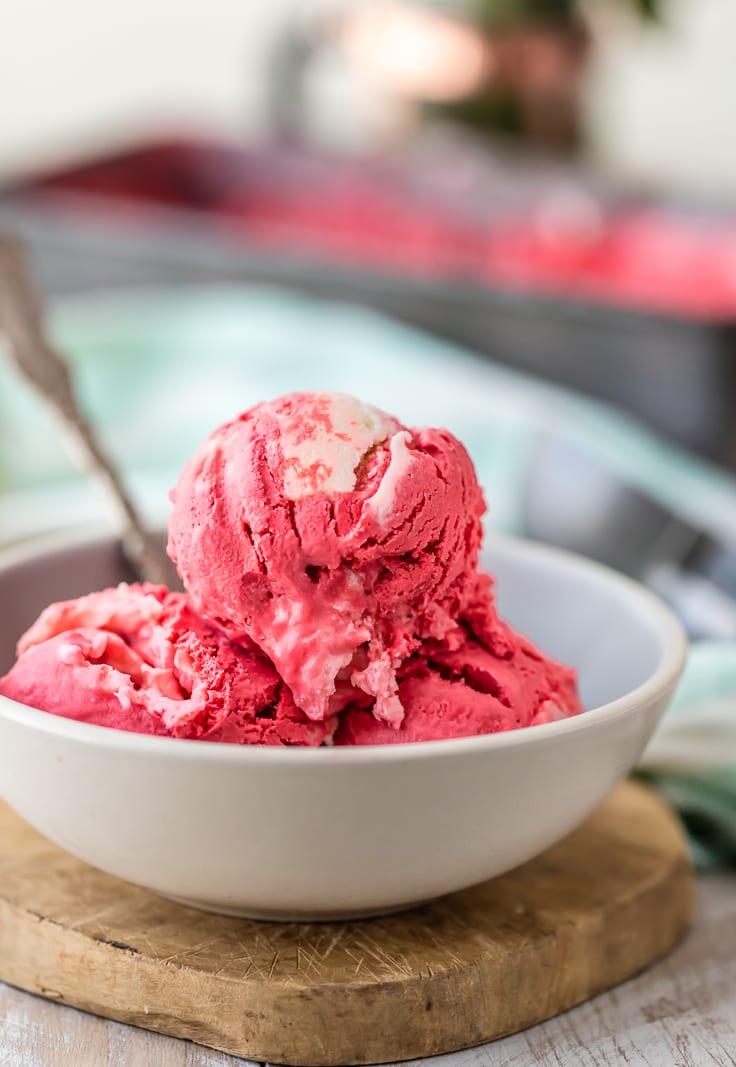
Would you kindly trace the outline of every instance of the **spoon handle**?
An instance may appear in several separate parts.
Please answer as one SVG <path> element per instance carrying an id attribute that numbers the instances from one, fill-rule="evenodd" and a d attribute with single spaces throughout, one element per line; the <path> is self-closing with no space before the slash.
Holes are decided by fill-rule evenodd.
<path id="1" fill-rule="evenodd" d="M 31 278 L 22 248 L 16 240 L 0 235 L 0 340 L 5 339 L 9 353 L 19 371 L 46 400 L 60 417 L 74 447 L 80 464 L 101 483 L 116 511 L 119 522 L 123 551 L 139 577 L 145 580 L 170 585 L 176 580 L 173 566 L 161 546 L 144 524 L 117 471 L 105 453 L 93 429 L 77 402 L 68 365 L 46 336 L 41 299 Z"/>

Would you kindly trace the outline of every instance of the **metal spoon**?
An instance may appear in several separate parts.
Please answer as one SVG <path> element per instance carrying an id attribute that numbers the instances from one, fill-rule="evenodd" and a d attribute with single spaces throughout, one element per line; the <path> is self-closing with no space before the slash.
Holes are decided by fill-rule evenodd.
<path id="1" fill-rule="evenodd" d="M 140 579 L 172 586 L 176 581 L 175 571 L 162 546 L 144 524 L 117 471 L 103 450 L 91 425 L 81 410 L 74 392 L 70 370 L 63 357 L 50 341 L 45 330 L 42 302 L 27 265 L 26 257 L 20 243 L 0 234 L 0 340 L 4 340 L 10 355 L 19 371 L 46 400 L 59 416 L 74 446 L 82 467 L 96 478 L 106 491 L 118 517 L 123 552 Z"/>

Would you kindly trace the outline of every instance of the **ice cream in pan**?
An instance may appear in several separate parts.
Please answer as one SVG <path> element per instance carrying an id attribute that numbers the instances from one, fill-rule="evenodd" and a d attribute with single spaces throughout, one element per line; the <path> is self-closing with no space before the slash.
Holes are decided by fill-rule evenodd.
<path id="1" fill-rule="evenodd" d="M 523 727 L 581 713 L 574 672 L 544 656 L 496 614 L 491 577 L 477 569 L 485 505 L 470 457 L 460 442 L 444 429 L 409 429 L 387 414 L 340 394 L 293 394 L 255 406 L 213 432 L 188 461 L 173 493 L 168 545 L 185 587 L 184 595 L 153 586 L 122 586 L 49 607 L 19 642 L 17 663 L 0 682 L 0 693 L 41 710 L 125 730 L 223 742 L 279 745 L 380 744 L 478 735 Z"/>

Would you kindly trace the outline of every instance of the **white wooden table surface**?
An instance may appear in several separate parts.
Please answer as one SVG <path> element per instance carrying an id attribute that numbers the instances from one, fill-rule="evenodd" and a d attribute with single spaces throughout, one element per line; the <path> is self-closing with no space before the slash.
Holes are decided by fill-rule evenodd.
<path id="1" fill-rule="evenodd" d="M 691 934 L 669 957 L 621 987 L 540 1026 L 491 1044 L 430 1060 L 431 1067 L 594 1067 L 736 1067 L 736 874 L 701 877 L 698 915 Z M 45 1001 L 0 984 L 0 1067 L 240 1067 L 248 1062 L 182 1041 L 111 1022 Z"/>

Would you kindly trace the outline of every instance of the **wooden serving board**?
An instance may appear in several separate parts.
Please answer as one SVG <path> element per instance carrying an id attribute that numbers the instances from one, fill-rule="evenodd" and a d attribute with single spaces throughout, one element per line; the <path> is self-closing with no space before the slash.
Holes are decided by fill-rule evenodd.
<path id="1" fill-rule="evenodd" d="M 4 805 L 0 805 L 0 979 L 40 995 L 121 1021 L 184 1038 L 252 1059 L 299 1065 L 366 1064 L 426 1056 L 477 1044 L 544 1020 L 633 975 L 670 948 L 689 925 L 693 904 L 693 880 L 680 827 L 661 801 L 639 785 L 620 785 L 594 816 L 563 842 L 514 872 L 410 912 L 361 922 L 322 924 L 266 923 L 211 915 L 178 906 L 89 867 L 47 842 Z"/>

